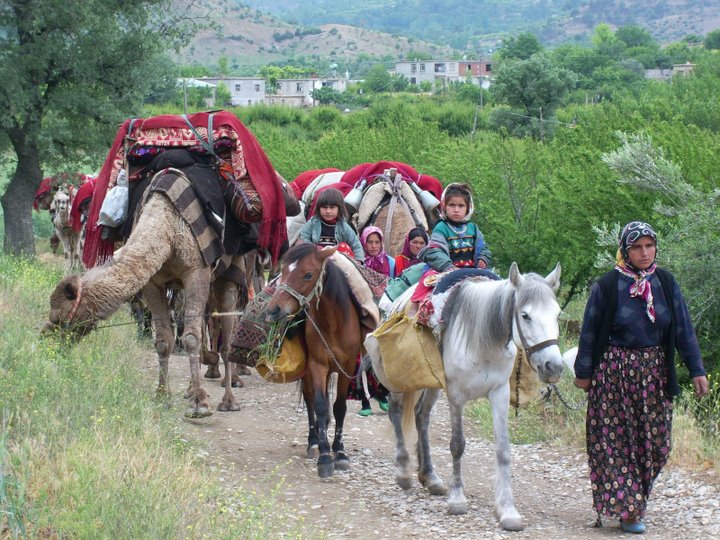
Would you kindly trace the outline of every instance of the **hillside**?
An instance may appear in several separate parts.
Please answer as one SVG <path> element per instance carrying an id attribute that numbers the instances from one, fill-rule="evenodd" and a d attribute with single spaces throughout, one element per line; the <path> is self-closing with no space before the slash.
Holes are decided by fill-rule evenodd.
<path id="1" fill-rule="evenodd" d="M 205 15 L 214 28 L 200 31 L 188 47 L 181 51 L 177 58 L 180 63 L 214 66 L 222 56 L 227 58 L 230 71 L 234 74 L 250 75 L 255 73 L 259 66 L 310 57 L 337 64 L 340 69 L 360 70 L 362 62 L 370 58 L 402 59 L 411 51 L 426 53 L 436 57 L 445 57 L 458 52 L 447 46 L 438 45 L 419 40 L 341 24 L 326 24 L 310 27 L 303 27 L 283 21 L 273 15 L 263 14 L 232 0 L 200 0 L 192 13 Z"/>
<path id="2" fill-rule="evenodd" d="M 340 23 L 426 39 L 430 35 L 436 41 L 458 48 L 473 51 L 491 46 L 504 34 L 529 30 L 535 33 L 545 44 L 551 45 L 569 41 L 585 41 L 598 23 L 605 22 L 614 27 L 636 24 L 645 28 L 660 42 L 676 41 L 690 34 L 702 35 L 720 27 L 720 2 L 704 0 L 368 0 L 360 3 L 355 0 L 244 0 L 252 7 L 304 25 Z"/>

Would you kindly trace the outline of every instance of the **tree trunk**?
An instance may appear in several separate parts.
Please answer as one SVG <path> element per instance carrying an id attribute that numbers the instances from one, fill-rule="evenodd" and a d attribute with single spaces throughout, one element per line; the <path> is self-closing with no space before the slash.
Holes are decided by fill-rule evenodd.
<path id="1" fill-rule="evenodd" d="M 35 192 L 42 179 L 42 173 L 37 145 L 23 140 L 13 140 L 13 144 L 18 159 L 16 169 L 6 190 L 0 199 L 3 208 L 4 228 L 4 252 L 9 254 L 18 255 L 35 256 L 35 249 L 32 219 L 32 208 Z"/>

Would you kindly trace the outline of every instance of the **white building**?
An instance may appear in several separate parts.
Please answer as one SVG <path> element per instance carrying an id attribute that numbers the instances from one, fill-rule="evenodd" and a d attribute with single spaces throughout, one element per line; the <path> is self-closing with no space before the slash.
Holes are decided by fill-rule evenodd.
<path id="1" fill-rule="evenodd" d="M 221 84 L 230 92 L 231 98 L 231 105 L 236 106 L 245 106 L 263 103 L 265 99 L 266 88 L 265 79 L 261 77 L 204 77 L 195 80 L 202 82 L 211 84 L 216 87 Z M 214 103 L 213 106 L 221 107 L 227 105 L 223 103 Z"/>
<path id="2" fill-rule="evenodd" d="M 487 87 L 492 75 L 493 61 L 480 60 L 413 60 L 411 61 L 400 61 L 395 63 L 394 73 L 403 76 L 409 80 L 411 84 L 418 85 L 424 82 L 429 82 L 435 86 L 458 81 L 462 82 L 468 80 L 480 86 Z"/>
<path id="3" fill-rule="evenodd" d="M 347 88 L 347 79 L 340 78 L 330 79 L 305 78 L 301 79 L 278 79 L 275 94 L 268 94 L 266 98 L 266 103 L 270 105 L 281 105 L 293 107 L 314 107 L 316 103 L 312 96 L 312 91 L 326 87 L 330 87 L 340 92 L 344 92 Z"/>

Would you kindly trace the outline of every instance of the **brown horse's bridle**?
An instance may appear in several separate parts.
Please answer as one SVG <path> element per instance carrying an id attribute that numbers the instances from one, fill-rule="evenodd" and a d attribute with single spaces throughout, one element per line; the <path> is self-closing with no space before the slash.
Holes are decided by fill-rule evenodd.
<path id="1" fill-rule="evenodd" d="M 302 294 L 286 283 L 281 283 L 276 289 L 284 291 L 294 298 L 299 304 L 299 309 L 288 317 L 294 317 L 302 311 L 310 307 L 310 303 L 313 298 L 316 298 L 316 308 L 319 308 L 320 297 L 322 293 L 323 285 L 326 269 L 327 260 L 323 262 L 318 279 L 309 294 L 306 296 Z"/>

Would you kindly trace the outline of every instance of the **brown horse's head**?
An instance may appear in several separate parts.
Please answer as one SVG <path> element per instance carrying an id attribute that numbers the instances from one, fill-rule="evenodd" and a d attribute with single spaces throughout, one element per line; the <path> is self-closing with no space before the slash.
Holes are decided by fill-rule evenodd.
<path id="1" fill-rule="evenodd" d="M 322 291 L 324 275 L 328 258 L 336 252 L 336 247 L 318 250 L 314 244 L 304 243 L 294 247 L 287 252 L 283 259 L 280 279 L 275 293 L 266 310 L 266 321 L 271 322 L 279 321 L 289 316 L 293 316 L 312 302 L 317 302 Z"/>
<path id="2" fill-rule="evenodd" d="M 50 311 L 48 319 L 43 329 L 43 334 L 48 334 L 52 332 L 61 332 L 77 339 L 86 335 L 95 327 L 95 320 L 89 317 L 87 308 L 84 304 L 82 281 L 80 276 L 74 275 L 63 278 L 52 293 L 50 299 Z"/>

